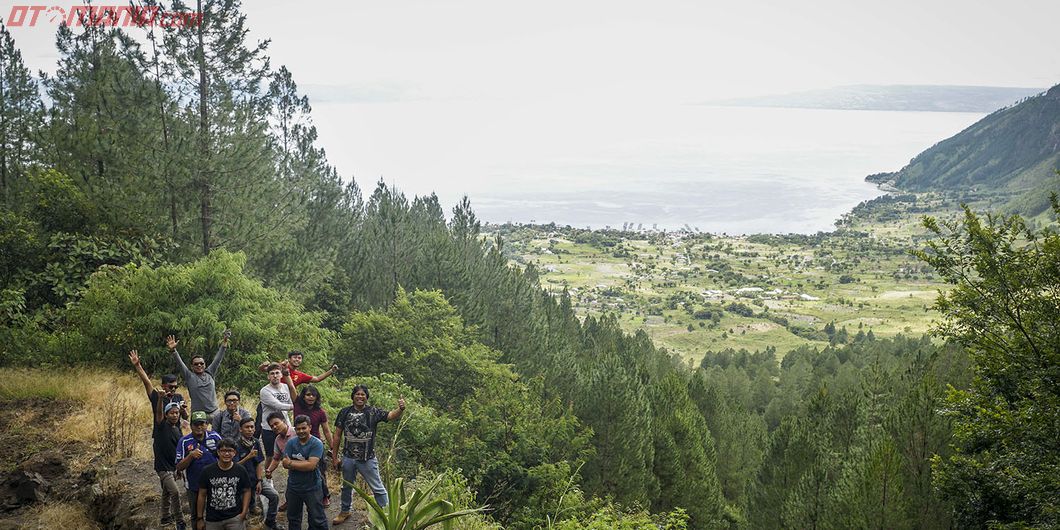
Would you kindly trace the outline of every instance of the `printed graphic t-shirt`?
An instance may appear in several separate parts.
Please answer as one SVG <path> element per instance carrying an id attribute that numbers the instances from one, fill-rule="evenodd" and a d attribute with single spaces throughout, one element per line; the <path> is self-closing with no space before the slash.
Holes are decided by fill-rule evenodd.
<path id="1" fill-rule="evenodd" d="M 205 510 L 205 520 L 211 522 L 218 522 L 238 516 L 242 511 L 243 493 L 252 486 L 246 470 L 243 466 L 233 465 L 227 470 L 222 470 L 218 464 L 214 463 L 206 467 L 199 476 L 198 487 L 207 491 Z"/>
<path id="2" fill-rule="evenodd" d="M 360 461 L 366 461 L 374 457 L 374 436 L 377 423 L 388 421 L 388 411 L 371 406 L 367 406 L 359 411 L 352 405 L 341 410 L 336 418 L 335 427 L 343 433 L 343 456 Z"/>

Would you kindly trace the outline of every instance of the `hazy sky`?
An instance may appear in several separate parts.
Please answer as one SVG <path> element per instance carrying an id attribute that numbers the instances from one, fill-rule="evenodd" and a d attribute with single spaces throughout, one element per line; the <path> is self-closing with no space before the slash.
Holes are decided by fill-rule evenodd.
<path id="1" fill-rule="evenodd" d="M 371 100 L 416 98 L 471 99 L 641 97 L 687 100 L 849 84 L 970 84 L 1015 86 L 1050 86 L 1060 79 L 1060 34 L 1055 29 L 1060 2 L 1044 0 L 1006 2 L 955 0 L 895 0 L 884 2 L 847 0 L 719 2 L 689 1 L 560 1 L 460 0 L 447 2 L 410 0 L 400 2 L 252 0 L 245 3 L 253 36 L 272 39 L 271 54 L 275 64 L 287 64 L 302 85 L 337 85 L 352 89 L 345 97 Z M 35 28 L 11 28 L 32 67 L 53 70 L 53 29 L 41 23 Z M 12 5 L 72 5 L 71 0 L 1 0 L 0 16 L 6 19 Z"/>
<path id="2" fill-rule="evenodd" d="M 717 2 L 697 1 L 407 0 L 402 2 L 253 0 L 244 3 L 252 38 L 271 38 L 269 53 L 274 67 L 286 64 L 314 104 L 314 116 L 330 158 L 344 176 L 354 175 L 364 188 L 381 176 L 415 194 L 438 189 L 445 198 L 547 173 L 562 180 L 564 160 L 605 157 L 622 151 L 638 130 L 657 135 L 637 142 L 665 142 L 669 123 L 660 121 L 654 109 L 726 97 L 765 94 L 852 84 L 931 84 L 1048 87 L 1060 81 L 1060 34 L 1054 26 L 1060 15 L 1060 1 L 891 0 L 887 2 L 850 0 Z M 41 23 L 37 27 L 10 29 L 32 69 L 54 70 L 54 27 Z M 36 0 L 0 0 L 0 17 L 6 18 L 13 4 L 33 4 Z M 43 5 L 72 5 L 71 0 L 41 0 Z"/>

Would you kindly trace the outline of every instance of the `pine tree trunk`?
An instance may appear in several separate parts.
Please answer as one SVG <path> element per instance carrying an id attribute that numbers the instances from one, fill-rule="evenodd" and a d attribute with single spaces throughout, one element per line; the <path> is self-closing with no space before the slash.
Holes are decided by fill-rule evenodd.
<path id="1" fill-rule="evenodd" d="M 199 162 L 200 214 L 203 256 L 209 254 L 212 243 L 211 239 L 212 231 L 211 190 L 208 165 L 210 160 L 209 153 L 207 103 L 208 91 L 203 32 L 207 23 L 204 17 L 197 26 L 198 44 L 199 92 L 199 144 L 200 158 Z M 198 13 L 202 13 L 202 0 L 197 0 Z"/>

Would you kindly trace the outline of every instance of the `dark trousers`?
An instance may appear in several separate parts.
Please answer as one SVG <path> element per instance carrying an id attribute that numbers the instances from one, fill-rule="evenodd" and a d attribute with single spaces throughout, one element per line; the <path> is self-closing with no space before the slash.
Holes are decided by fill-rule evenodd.
<path id="1" fill-rule="evenodd" d="M 272 458 L 274 453 L 276 434 L 270 429 L 267 430 L 263 429 L 261 435 L 261 440 L 263 444 L 266 455 L 266 467 Z"/>
<path id="2" fill-rule="evenodd" d="M 191 514 L 191 528 L 197 529 L 198 515 L 197 503 L 199 490 L 188 489 L 186 493 Z"/>
<path id="3" fill-rule="evenodd" d="M 308 514 L 308 530 L 327 530 L 328 524 L 322 502 L 323 498 L 322 490 L 318 489 L 308 493 L 298 493 L 288 489 L 286 493 L 288 529 L 293 530 L 301 530 L 301 525 L 303 506 Z"/>
<path id="4" fill-rule="evenodd" d="M 318 466 L 318 470 L 321 476 L 322 482 L 322 493 L 323 497 L 330 497 L 330 494 L 328 486 L 326 477 L 327 463 L 323 458 Z"/>

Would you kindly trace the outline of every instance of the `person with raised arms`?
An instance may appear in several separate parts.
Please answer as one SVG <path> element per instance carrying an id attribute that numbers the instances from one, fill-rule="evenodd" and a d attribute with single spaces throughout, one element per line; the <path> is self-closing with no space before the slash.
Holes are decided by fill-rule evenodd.
<path id="1" fill-rule="evenodd" d="M 334 364 L 326 371 L 316 376 L 312 376 L 298 370 L 304 360 L 304 356 L 302 352 L 297 350 L 288 351 L 288 359 L 284 361 L 280 361 L 275 364 L 279 364 L 289 372 L 293 384 L 296 387 L 303 384 L 312 383 L 317 383 L 334 374 L 338 369 L 338 365 Z M 269 361 L 264 361 L 258 366 L 260 372 L 267 372 L 271 364 L 274 364 Z"/>
<path id="2" fill-rule="evenodd" d="M 172 334 L 166 338 L 166 344 L 174 359 L 178 368 L 185 380 L 191 402 L 191 412 L 204 411 L 211 419 L 218 409 L 216 399 L 216 377 L 230 342 L 231 330 L 224 331 L 218 351 L 208 367 L 203 356 L 196 354 L 191 359 L 192 366 L 190 370 L 177 351 L 178 342 Z"/>
<path id="3" fill-rule="evenodd" d="M 130 350 L 129 358 L 143 384 L 153 411 L 157 407 L 157 403 L 161 400 L 163 408 L 170 403 L 175 403 L 179 405 L 180 418 L 187 421 L 189 414 L 184 396 L 175 391 L 178 387 L 176 374 L 166 374 L 161 377 L 161 389 L 155 388 L 141 364 L 137 350 Z"/>
<path id="4" fill-rule="evenodd" d="M 176 480 L 176 450 L 183 435 L 180 423 L 181 405 L 175 402 L 166 403 L 160 399 L 155 401 L 154 426 L 152 433 L 153 445 L 154 468 L 159 478 L 161 487 L 160 510 L 160 525 L 165 526 L 175 523 L 177 530 L 186 530 L 180 495 Z"/>

